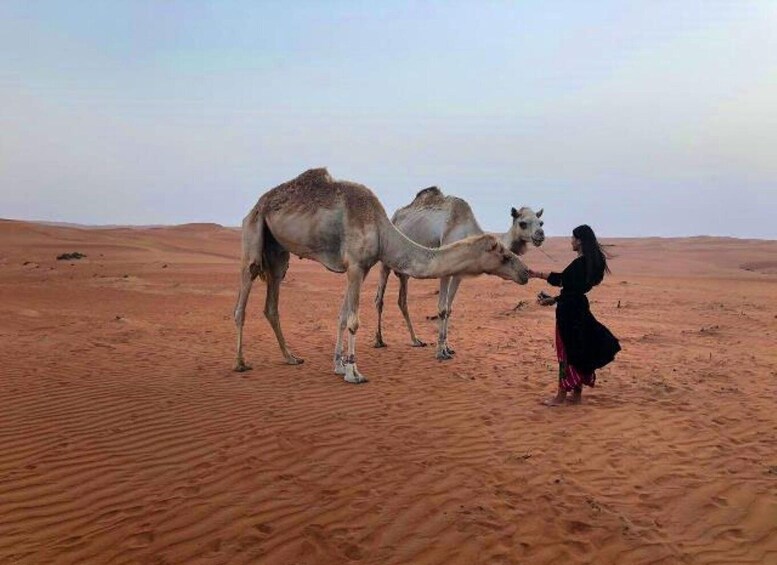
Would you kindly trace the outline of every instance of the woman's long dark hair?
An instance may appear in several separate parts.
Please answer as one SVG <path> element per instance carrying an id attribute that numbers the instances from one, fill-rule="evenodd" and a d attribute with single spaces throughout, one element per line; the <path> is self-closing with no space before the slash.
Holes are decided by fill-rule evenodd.
<path id="1" fill-rule="evenodd" d="M 607 263 L 607 257 L 598 241 L 594 232 L 590 226 L 584 224 L 577 227 L 573 230 L 572 235 L 581 242 L 582 252 L 585 261 L 587 282 L 593 286 L 598 285 L 603 279 L 605 273 L 611 273 Z"/>

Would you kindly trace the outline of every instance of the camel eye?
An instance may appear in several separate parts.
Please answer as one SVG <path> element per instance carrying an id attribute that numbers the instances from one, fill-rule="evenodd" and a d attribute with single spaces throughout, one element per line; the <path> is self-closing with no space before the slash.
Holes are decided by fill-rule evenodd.
<path id="1" fill-rule="evenodd" d="M 523 222 L 519 222 L 519 227 L 522 229 L 526 229 L 527 227 L 527 223 L 522 221 Z"/>
<path id="2" fill-rule="evenodd" d="M 509 262 L 510 261 L 510 257 L 508 255 L 504 255 L 503 257 L 502 255 L 502 264 L 505 264 Z"/>

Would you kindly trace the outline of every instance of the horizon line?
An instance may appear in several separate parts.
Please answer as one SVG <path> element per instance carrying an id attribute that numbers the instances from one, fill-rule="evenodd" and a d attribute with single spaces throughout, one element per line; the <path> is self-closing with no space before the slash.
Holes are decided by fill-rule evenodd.
<path id="1" fill-rule="evenodd" d="M 171 228 L 196 225 L 211 226 L 229 230 L 240 230 L 242 226 L 231 226 L 212 221 L 195 221 L 171 224 L 89 224 L 74 222 L 43 220 L 34 220 L 14 218 L 0 218 L 1 221 L 36 224 L 52 227 L 59 227 L 79 229 L 152 229 Z M 605 235 L 597 234 L 598 239 L 676 239 L 709 238 L 766 241 L 777 241 L 777 237 L 742 236 L 710 234 L 691 234 L 666 236 L 662 235 Z M 569 234 L 546 236 L 550 238 L 568 238 Z"/>

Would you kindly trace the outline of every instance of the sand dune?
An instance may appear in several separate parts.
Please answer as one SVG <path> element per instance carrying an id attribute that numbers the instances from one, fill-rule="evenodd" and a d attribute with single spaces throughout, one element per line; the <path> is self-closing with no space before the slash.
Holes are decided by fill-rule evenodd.
<path id="1" fill-rule="evenodd" d="M 348 385 L 330 372 L 336 320 L 345 280 L 310 261 L 294 260 L 280 296 L 284 329 L 293 351 L 307 360 L 297 368 L 283 365 L 271 329 L 262 316 L 264 285 L 254 286 L 246 329 L 246 356 L 256 369 L 242 374 L 232 373 L 235 333 L 231 317 L 238 281 L 239 232 L 215 225 L 93 229 L 0 220 L 0 563 L 287 564 L 506 564 L 510 563 L 687 564 L 777 563 L 777 241 L 713 238 L 609 240 L 613 274 L 590 295 L 595 313 L 621 338 L 624 349 L 580 406 L 549 410 L 538 403 L 554 390 L 553 311 L 532 301 L 543 285 L 534 280 L 524 288 L 489 276 L 463 282 L 450 327 L 456 359 L 439 364 L 430 348 L 412 348 L 395 304 L 396 279 L 390 280 L 385 313 L 387 349 L 373 349 L 375 271 L 364 286 L 358 342 L 359 367 L 372 381 L 364 386 Z M 435 282 L 411 280 L 411 310 L 421 339 L 434 341 Z M 562 268 L 572 257 L 566 238 L 551 238 L 543 254 L 531 249 L 524 259 L 535 269 Z M 83 260 L 57 261 L 59 253 L 84 252 Z"/>

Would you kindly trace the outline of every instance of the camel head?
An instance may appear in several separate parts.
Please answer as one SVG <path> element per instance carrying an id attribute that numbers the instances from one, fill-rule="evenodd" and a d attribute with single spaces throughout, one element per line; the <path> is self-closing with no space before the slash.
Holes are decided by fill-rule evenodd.
<path id="1" fill-rule="evenodd" d="M 511 280 L 520 284 L 526 284 L 528 281 L 528 270 L 526 266 L 515 253 L 511 252 L 497 237 L 489 235 L 484 235 L 482 242 L 484 251 L 481 256 L 481 262 L 480 266 L 483 272 L 494 275 L 507 280 Z"/>
<path id="2" fill-rule="evenodd" d="M 535 213 L 530 207 L 522 207 L 517 210 L 513 207 L 511 210 L 512 224 L 509 232 L 510 248 L 512 252 L 521 255 L 525 253 L 528 242 L 532 242 L 534 246 L 539 247 L 544 242 L 545 236 L 544 231 L 542 228 L 544 222 L 540 219 L 543 213 L 543 208 Z"/>

